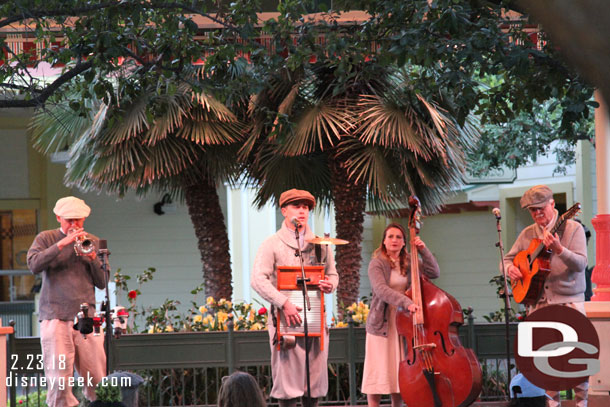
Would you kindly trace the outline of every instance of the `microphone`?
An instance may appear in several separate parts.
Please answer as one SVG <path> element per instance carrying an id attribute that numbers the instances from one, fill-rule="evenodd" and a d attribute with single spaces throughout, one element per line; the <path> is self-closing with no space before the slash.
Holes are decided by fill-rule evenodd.
<path id="1" fill-rule="evenodd" d="M 302 226 L 302 225 L 297 218 L 298 217 L 292 217 L 290 221 L 295 227 L 297 229 L 301 228 Z"/>
<path id="2" fill-rule="evenodd" d="M 501 214 L 500 209 L 496 207 L 492 209 L 492 212 L 495 216 L 497 220 L 500 220 L 501 218 Z"/>

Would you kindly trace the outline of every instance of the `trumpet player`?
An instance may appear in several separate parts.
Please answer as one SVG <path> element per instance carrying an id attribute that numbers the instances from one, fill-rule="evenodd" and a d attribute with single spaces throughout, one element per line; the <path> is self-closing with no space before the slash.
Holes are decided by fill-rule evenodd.
<path id="1" fill-rule="evenodd" d="M 69 196 L 58 200 L 53 210 L 60 225 L 58 229 L 43 231 L 37 235 L 27 254 L 27 263 L 32 273 L 42 275 L 42 285 L 39 304 L 40 333 L 45 374 L 50 385 L 47 394 L 47 404 L 52 407 L 57 406 L 70 407 L 80 404 L 74 396 L 69 385 L 75 367 L 85 384 L 84 393 L 89 400 L 95 400 L 95 387 L 105 375 L 106 357 L 104 351 L 103 336 L 88 335 L 86 339 L 73 327 L 74 317 L 79 313 L 81 304 L 89 304 L 91 309 L 95 309 L 95 287 L 104 288 L 106 281 L 100 260 L 97 256 L 95 248 L 99 239 L 83 231 L 84 222 L 92 210 L 83 200 Z"/>

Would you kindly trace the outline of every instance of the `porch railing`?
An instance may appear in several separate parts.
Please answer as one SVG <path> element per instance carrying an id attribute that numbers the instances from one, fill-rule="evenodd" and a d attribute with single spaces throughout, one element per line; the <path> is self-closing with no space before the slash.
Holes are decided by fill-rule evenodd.
<path id="1" fill-rule="evenodd" d="M 266 392 L 270 392 L 271 384 L 269 339 L 267 331 L 234 331 L 230 329 L 225 332 L 200 332 L 123 335 L 119 340 L 113 340 L 110 354 L 112 370 L 127 370 L 136 372 L 147 379 L 139 394 L 148 406 L 183 405 L 215 405 L 221 377 L 237 369 L 247 371 L 253 374 Z M 365 349 L 365 328 L 355 328 L 350 324 L 348 328 L 331 328 L 329 350 L 329 393 L 321 404 L 331 405 L 348 404 L 353 405 L 366 404 L 366 398 L 359 392 Z M 482 363 L 484 371 L 484 397 L 488 400 L 502 398 L 502 376 L 506 381 L 505 324 L 474 324 L 470 317 L 467 323 L 459 329 L 462 345 L 473 349 Z M 9 373 L 17 376 L 40 377 L 42 373 L 35 362 L 40 354 L 40 342 L 38 337 L 13 337 L 9 337 Z M 16 379 L 9 388 L 11 406 L 15 406 L 17 393 L 40 391 L 40 387 L 18 386 Z M 516 324 L 510 324 L 511 343 L 516 331 Z M 30 360 L 35 361 L 28 366 Z"/>

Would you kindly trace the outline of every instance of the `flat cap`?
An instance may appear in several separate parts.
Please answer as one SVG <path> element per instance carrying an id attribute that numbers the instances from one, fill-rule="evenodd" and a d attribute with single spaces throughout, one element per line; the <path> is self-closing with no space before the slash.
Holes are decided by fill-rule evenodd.
<path id="1" fill-rule="evenodd" d="M 533 206 L 540 207 L 545 205 L 553 196 L 553 192 L 548 186 L 544 185 L 536 185 L 527 190 L 523 195 L 520 200 L 521 207 L 524 209 Z"/>
<path id="2" fill-rule="evenodd" d="M 312 194 L 307 191 L 295 189 L 291 189 L 284 192 L 280 195 L 279 206 L 284 207 L 285 205 L 299 201 L 306 201 L 311 211 L 315 206 L 315 199 Z"/>
<path id="3" fill-rule="evenodd" d="M 85 218 L 89 216 L 91 209 L 84 201 L 78 198 L 72 196 L 68 196 L 60 199 L 57 201 L 53 211 L 56 215 L 62 217 L 66 219 L 76 219 Z"/>

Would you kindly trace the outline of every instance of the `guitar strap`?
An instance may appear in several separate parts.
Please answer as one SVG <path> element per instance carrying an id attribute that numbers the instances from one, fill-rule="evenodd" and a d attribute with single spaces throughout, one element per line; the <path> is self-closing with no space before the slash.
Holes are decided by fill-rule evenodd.
<path id="1" fill-rule="evenodd" d="M 563 235 L 563 234 L 565 231 L 566 225 L 568 221 L 566 221 L 558 228 L 557 233 L 560 239 L 562 239 Z"/>

